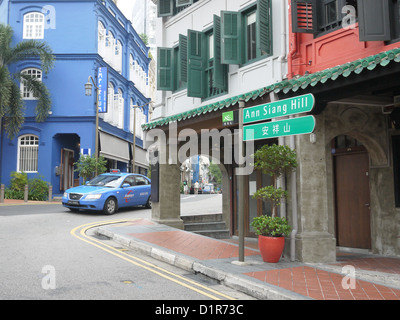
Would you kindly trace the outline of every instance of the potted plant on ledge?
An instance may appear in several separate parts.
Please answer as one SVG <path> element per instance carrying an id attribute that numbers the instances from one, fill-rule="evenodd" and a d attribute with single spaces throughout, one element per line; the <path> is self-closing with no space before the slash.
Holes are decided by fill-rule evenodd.
<path id="1" fill-rule="evenodd" d="M 277 179 L 283 175 L 292 172 L 297 166 L 297 161 L 296 152 L 288 147 L 274 144 L 275 145 L 265 145 L 254 153 L 254 167 L 264 173 L 272 176 L 273 185 L 267 186 L 257 190 L 254 194 L 253 198 L 265 200 L 271 202 L 272 212 L 272 216 L 264 215 L 254 218 L 251 224 L 259 238 L 259 248 L 264 262 L 277 263 L 280 258 L 284 249 L 285 237 L 289 236 L 291 231 L 291 227 L 285 218 L 277 217 L 277 207 L 281 205 L 281 200 L 288 198 L 288 192 L 277 186 Z"/>

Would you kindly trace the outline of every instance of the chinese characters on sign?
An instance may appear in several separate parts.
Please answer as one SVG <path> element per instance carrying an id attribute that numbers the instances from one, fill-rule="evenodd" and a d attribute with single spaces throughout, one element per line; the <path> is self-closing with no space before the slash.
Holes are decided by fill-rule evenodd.
<path id="1" fill-rule="evenodd" d="M 98 94 L 98 105 L 99 113 L 107 113 L 107 104 L 108 84 L 108 71 L 107 67 L 99 67 L 98 70 L 97 80 Z"/>
<path id="2" fill-rule="evenodd" d="M 274 138 L 293 135 L 306 134 L 312 133 L 314 131 L 316 122 L 314 116 L 306 116 L 302 117 L 294 118 L 283 120 L 270 122 L 266 122 L 252 125 L 244 126 L 244 134 L 243 141 L 249 141 L 265 139 Z"/>
<path id="3" fill-rule="evenodd" d="M 314 131 L 316 123 L 314 116 L 308 116 L 285 119 L 286 120 L 276 120 L 276 119 L 281 117 L 306 113 L 312 111 L 315 105 L 315 97 L 311 94 L 304 95 L 247 108 L 243 110 L 243 123 L 245 124 L 263 121 L 260 123 L 244 126 L 243 141 L 249 141 L 274 138 L 294 135 L 309 134 Z M 276 121 L 267 121 L 266 123 L 265 120 L 271 120 L 272 118 Z"/>

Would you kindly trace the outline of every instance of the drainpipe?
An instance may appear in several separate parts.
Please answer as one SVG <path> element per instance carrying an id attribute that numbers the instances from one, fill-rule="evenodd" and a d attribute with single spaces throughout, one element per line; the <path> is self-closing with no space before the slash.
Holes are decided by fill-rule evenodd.
<path id="1" fill-rule="evenodd" d="M 280 26 L 281 32 L 280 36 L 281 40 L 281 53 L 278 58 L 279 68 L 279 77 L 278 81 L 282 81 L 285 77 L 283 69 L 285 60 L 287 62 L 287 45 L 286 40 L 287 42 L 286 35 L 286 7 L 285 2 L 281 2 L 280 18 L 280 22 L 281 22 Z M 285 219 L 287 214 L 286 202 L 282 202 L 280 209 L 280 216 Z M 286 190 L 286 186 L 285 177 L 281 177 L 278 181 L 278 186 L 285 190 Z M 285 138 L 281 136 L 278 140 L 278 145 L 285 145 Z M 276 96 L 272 93 L 270 96 L 271 102 L 276 101 Z"/>
<path id="2" fill-rule="evenodd" d="M 280 71 L 279 81 L 282 81 L 285 77 L 283 70 L 284 63 L 287 58 L 287 54 L 286 33 L 286 7 L 285 2 L 284 0 L 281 4 L 280 20 L 281 24 L 280 26 L 281 30 L 281 36 L 280 34 L 281 40 L 281 54 L 278 58 L 278 63 L 280 64 L 279 73 Z"/>
<path id="3" fill-rule="evenodd" d="M 297 33 L 290 32 L 290 45 L 291 47 L 288 54 L 288 78 L 292 78 L 293 76 L 293 65 L 292 67 L 293 59 L 294 56 L 297 52 Z M 291 27 L 291 22 L 290 24 L 291 18 L 291 12 L 290 1 L 289 3 L 289 11 L 288 9 L 289 24 Z"/>
<path id="4" fill-rule="evenodd" d="M 297 188 L 296 171 L 293 171 L 291 175 L 291 188 L 292 210 L 292 226 L 293 228 L 290 237 L 290 259 L 292 262 L 295 261 L 295 239 L 298 229 L 298 223 L 297 218 L 298 220 L 297 203 Z M 291 150 L 296 148 L 295 142 L 295 138 L 294 136 L 290 136 L 290 146 Z"/>

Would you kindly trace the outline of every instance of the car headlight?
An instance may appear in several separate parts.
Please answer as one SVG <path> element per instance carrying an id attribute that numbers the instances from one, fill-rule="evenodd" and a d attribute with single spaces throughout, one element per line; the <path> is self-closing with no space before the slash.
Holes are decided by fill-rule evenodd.
<path id="1" fill-rule="evenodd" d="M 86 200 L 96 200 L 101 198 L 101 194 L 90 194 L 86 196 L 85 199 Z"/>
<path id="2" fill-rule="evenodd" d="M 63 196 L 64 198 L 68 198 L 68 193 L 66 192 L 64 192 Z"/>

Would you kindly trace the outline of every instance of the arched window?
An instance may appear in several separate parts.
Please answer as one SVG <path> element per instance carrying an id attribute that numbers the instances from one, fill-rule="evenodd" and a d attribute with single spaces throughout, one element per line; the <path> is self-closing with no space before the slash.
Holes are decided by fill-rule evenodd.
<path id="1" fill-rule="evenodd" d="M 18 157 L 17 172 L 37 172 L 38 168 L 38 158 L 39 138 L 34 135 L 24 135 L 18 138 Z"/>
<path id="2" fill-rule="evenodd" d="M 109 31 L 107 36 L 106 37 L 107 57 L 112 59 L 112 58 L 115 54 L 115 47 L 116 41 L 114 36 L 112 32 L 110 31 Z"/>
<path id="3" fill-rule="evenodd" d="M 106 50 L 106 29 L 104 25 L 101 21 L 98 21 L 98 52 L 102 57 L 105 56 Z"/>
<path id="4" fill-rule="evenodd" d="M 44 16 L 42 13 L 38 12 L 31 12 L 24 15 L 23 32 L 23 39 L 44 39 Z"/>
<path id="5" fill-rule="evenodd" d="M 114 108 L 114 115 L 115 119 L 113 122 L 117 124 L 118 127 L 122 129 L 123 128 L 124 118 L 124 98 L 123 93 L 121 89 L 118 89 L 118 93 L 116 96 Z"/>
<path id="6" fill-rule="evenodd" d="M 34 68 L 30 68 L 26 69 L 23 69 L 21 73 L 29 76 L 36 79 L 38 81 L 42 81 L 42 72 L 40 69 Z M 32 91 L 29 91 L 25 84 L 26 84 L 26 81 L 22 80 L 20 86 L 21 94 L 24 100 L 34 100 L 38 98 L 34 96 Z"/>
<path id="7" fill-rule="evenodd" d="M 130 131 L 132 134 L 135 129 L 135 136 L 143 140 L 143 131 L 141 126 L 146 123 L 146 116 L 143 108 L 139 108 L 136 103 L 134 103 L 133 99 L 131 99 L 130 108 Z M 135 122 L 135 127 L 134 125 Z"/>
<path id="8" fill-rule="evenodd" d="M 109 81 L 108 88 L 107 107 L 107 113 L 104 114 L 104 121 L 111 123 L 113 119 L 114 104 L 114 100 L 115 90 L 114 85 L 110 82 Z"/>
<path id="9" fill-rule="evenodd" d="M 105 41 L 106 33 L 106 29 L 104 25 L 101 21 L 98 21 L 98 40 L 99 42 L 104 41 Z"/>
<path id="10" fill-rule="evenodd" d="M 122 71 L 122 63 L 123 51 L 123 47 L 121 41 L 118 40 L 116 43 L 115 48 L 115 57 L 114 55 L 115 61 L 114 63 L 116 71 L 118 71 L 120 74 Z"/>

